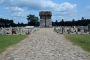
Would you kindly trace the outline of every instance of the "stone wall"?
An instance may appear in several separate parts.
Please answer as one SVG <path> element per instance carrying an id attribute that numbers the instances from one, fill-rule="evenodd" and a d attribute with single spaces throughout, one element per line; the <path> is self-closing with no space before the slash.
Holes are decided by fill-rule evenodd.
<path id="1" fill-rule="evenodd" d="M 54 31 L 58 32 L 56 33 L 67 34 L 89 34 L 90 32 L 88 26 L 60 26 L 58 27 L 54 27 Z"/>
<path id="2" fill-rule="evenodd" d="M 18 34 L 22 35 L 31 34 L 34 29 L 34 27 L 30 28 L 32 27 L 29 28 L 25 27 L 11 27 L 7 28 L 0 28 L 0 35 L 10 35 L 14 34 L 15 35 L 20 35 Z"/>
<path id="3" fill-rule="evenodd" d="M 52 23 L 51 19 L 46 19 L 46 27 L 52 27 Z M 40 27 L 45 27 L 45 19 L 40 19 Z"/>

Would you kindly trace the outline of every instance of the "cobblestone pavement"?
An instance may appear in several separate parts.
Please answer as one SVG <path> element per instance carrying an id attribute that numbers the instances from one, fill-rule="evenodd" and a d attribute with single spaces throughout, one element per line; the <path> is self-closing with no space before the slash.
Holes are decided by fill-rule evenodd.
<path id="1" fill-rule="evenodd" d="M 11 50 L 3 56 L 0 60 L 90 60 L 90 54 L 87 52 L 86 52 L 79 47 L 73 45 L 72 43 L 65 39 L 63 35 L 58 34 L 54 32 L 52 28 L 41 28 L 40 30 L 35 32 L 28 37 L 28 38 L 21 42 L 17 45 L 19 47 L 17 47 L 13 50 Z"/>

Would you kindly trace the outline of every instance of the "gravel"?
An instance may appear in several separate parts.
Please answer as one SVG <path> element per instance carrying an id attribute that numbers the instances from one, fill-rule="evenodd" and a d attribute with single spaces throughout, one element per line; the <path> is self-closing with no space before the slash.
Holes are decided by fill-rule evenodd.
<path id="1" fill-rule="evenodd" d="M 85 51 L 79 47 L 72 44 L 72 43 L 65 39 L 63 35 L 55 33 L 53 30 L 53 28 L 41 28 L 37 31 L 36 31 L 32 34 L 27 37 L 29 38 L 27 38 L 23 41 L 18 44 L 14 47 L 12 48 L 14 49 L 9 49 L 8 52 L 1 55 L 3 57 L 0 57 L 0 60 L 90 60 L 90 53 L 89 53 Z"/>

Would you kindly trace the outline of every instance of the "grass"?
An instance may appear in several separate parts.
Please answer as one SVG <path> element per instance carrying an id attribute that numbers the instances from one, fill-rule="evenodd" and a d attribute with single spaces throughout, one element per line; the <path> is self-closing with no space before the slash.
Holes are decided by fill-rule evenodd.
<path id="1" fill-rule="evenodd" d="M 75 44 L 79 46 L 85 50 L 89 52 L 90 52 L 90 35 L 76 35 L 70 34 L 72 35 L 65 35 L 66 38 Z"/>
<path id="2" fill-rule="evenodd" d="M 0 35 L 0 53 L 1 53 L 7 49 L 5 48 L 9 48 L 8 47 L 13 45 L 19 42 L 25 38 L 26 38 L 26 35 Z"/>

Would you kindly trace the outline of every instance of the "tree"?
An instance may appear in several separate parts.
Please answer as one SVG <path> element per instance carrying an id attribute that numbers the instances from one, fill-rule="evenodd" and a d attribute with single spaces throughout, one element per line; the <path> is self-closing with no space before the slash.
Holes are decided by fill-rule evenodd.
<path id="1" fill-rule="evenodd" d="M 81 20 L 85 20 L 84 16 L 83 18 L 82 16 Z"/>
<path id="2" fill-rule="evenodd" d="M 15 24 L 13 20 L 8 19 L 0 18 L 0 27 L 8 27 L 16 25 Z"/>
<path id="3" fill-rule="evenodd" d="M 37 17 L 34 15 L 29 15 L 27 16 L 28 24 L 28 25 L 33 26 L 38 26 L 39 22 L 38 24 L 39 21 L 37 20 L 39 20 L 38 17 Z"/>
<path id="4" fill-rule="evenodd" d="M 75 19 L 72 19 L 72 26 L 75 26 Z"/>
<path id="5" fill-rule="evenodd" d="M 63 26 L 65 25 L 64 20 L 63 18 L 60 22 L 60 25 Z"/>
<path id="6" fill-rule="evenodd" d="M 55 23 L 57 27 L 58 25 L 58 21 L 56 19 Z"/>

